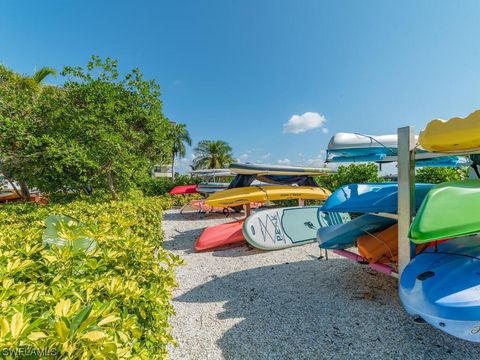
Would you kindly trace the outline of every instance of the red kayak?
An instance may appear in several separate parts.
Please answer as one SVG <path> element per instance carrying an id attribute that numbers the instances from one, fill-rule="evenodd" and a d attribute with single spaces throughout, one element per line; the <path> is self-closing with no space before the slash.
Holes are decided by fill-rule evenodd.
<path id="1" fill-rule="evenodd" d="M 181 186 L 176 186 L 168 193 L 172 195 L 189 194 L 197 193 L 197 185 L 185 185 Z"/>
<path id="2" fill-rule="evenodd" d="M 239 245 L 245 241 L 242 230 L 245 219 L 241 219 L 233 222 L 207 227 L 196 241 L 195 246 L 195 251 L 204 251 L 239 243 Z"/>

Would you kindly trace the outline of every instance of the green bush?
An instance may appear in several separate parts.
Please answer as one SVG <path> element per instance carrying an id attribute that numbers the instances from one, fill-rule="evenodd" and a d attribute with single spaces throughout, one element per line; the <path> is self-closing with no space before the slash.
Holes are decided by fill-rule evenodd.
<path id="1" fill-rule="evenodd" d="M 468 168 L 441 167 L 424 167 L 416 169 L 416 181 L 423 183 L 431 183 L 435 184 L 443 182 L 465 180 L 468 176 Z"/>
<path id="2" fill-rule="evenodd" d="M 320 186 L 326 188 L 332 192 L 344 185 L 355 183 L 378 182 L 385 182 L 385 179 L 379 178 L 378 175 L 378 165 L 371 163 L 366 164 L 351 164 L 347 166 L 343 165 L 339 166 L 336 173 L 331 175 L 326 176 L 316 177 L 315 179 Z"/>
<path id="3" fill-rule="evenodd" d="M 162 239 L 161 222 L 163 209 L 171 207 L 177 200 L 171 197 L 146 198 L 137 194 L 133 199 L 97 202 L 90 199 L 43 206 L 32 204 L 13 204 L 0 207 L 0 270 L 2 281 L 0 285 L 0 348 L 17 349 L 21 347 L 40 349 L 49 349 L 64 358 L 93 358 L 110 359 L 132 357 L 144 359 L 167 357 L 166 345 L 174 342 L 168 320 L 175 313 L 171 303 L 172 289 L 177 286 L 174 275 L 174 267 L 182 262 L 180 258 L 161 248 Z M 45 221 L 52 214 L 69 216 L 82 224 L 81 235 L 95 239 L 96 245 L 90 252 L 75 250 L 73 246 L 45 248 L 42 243 Z M 59 228 L 59 234 L 68 239 L 74 232 Z"/>
<path id="4" fill-rule="evenodd" d="M 182 175 L 177 175 L 173 181 L 169 178 L 149 178 L 144 181 L 141 186 L 141 189 L 145 195 L 150 196 L 158 196 L 166 194 L 176 186 L 197 184 L 201 182 L 201 179 L 197 178 L 191 178 L 190 176 Z"/>

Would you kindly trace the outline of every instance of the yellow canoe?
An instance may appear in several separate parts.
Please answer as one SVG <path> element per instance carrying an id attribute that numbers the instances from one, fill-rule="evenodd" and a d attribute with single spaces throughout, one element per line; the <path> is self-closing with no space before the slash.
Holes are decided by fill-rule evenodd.
<path id="1" fill-rule="evenodd" d="M 254 202 L 262 202 L 295 199 L 318 200 L 326 200 L 331 193 L 327 190 L 319 187 L 295 186 L 252 186 L 248 187 L 242 187 L 221 191 L 213 194 L 206 199 L 205 204 L 212 206 L 232 207 L 246 204 Z"/>
<path id="2" fill-rule="evenodd" d="M 432 120 L 422 132 L 420 132 L 419 141 L 420 146 L 426 150 L 431 152 L 458 153 L 480 149 L 480 109 L 463 118 L 457 116 L 446 121 L 439 119 Z"/>

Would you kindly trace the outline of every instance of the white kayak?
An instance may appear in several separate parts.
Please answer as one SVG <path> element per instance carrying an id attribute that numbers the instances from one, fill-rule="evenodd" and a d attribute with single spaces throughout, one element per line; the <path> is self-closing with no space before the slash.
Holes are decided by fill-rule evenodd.
<path id="1" fill-rule="evenodd" d="M 263 164 L 254 164 L 232 163 L 229 168 L 232 173 L 244 175 L 264 175 L 305 176 L 318 176 L 328 174 L 333 172 L 333 170 L 325 167 L 321 168 L 304 167 L 294 166 L 267 165 Z"/>
<path id="2" fill-rule="evenodd" d="M 336 133 L 331 139 L 328 145 L 328 152 L 332 154 L 346 156 L 357 156 L 377 154 L 396 154 L 396 150 L 398 146 L 397 134 L 375 136 L 352 133 Z"/>

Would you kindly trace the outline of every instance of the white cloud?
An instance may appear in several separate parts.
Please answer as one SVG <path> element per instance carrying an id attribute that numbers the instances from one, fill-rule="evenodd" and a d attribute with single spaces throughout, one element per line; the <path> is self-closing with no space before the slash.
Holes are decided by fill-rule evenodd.
<path id="1" fill-rule="evenodd" d="M 267 153 L 263 155 L 262 154 L 261 159 L 262 159 L 264 160 L 269 158 L 271 157 L 271 153 Z"/>
<path id="2" fill-rule="evenodd" d="M 237 161 L 240 162 L 245 162 L 249 157 L 249 156 L 248 152 L 247 152 L 243 154 L 238 157 L 237 156 Z"/>
<path id="3" fill-rule="evenodd" d="M 290 133 L 297 134 L 301 133 L 317 128 L 322 128 L 322 130 L 325 134 L 325 130 L 322 127 L 327 120 L 326 120 L 325 116 L 315 112 L 307 112 L 302 115 L 293 115 L 287 122 L 283 124 L 283 133 Z"/>
<path id="4" fill-rule="evenodd" d="M 291 161 L 287 158 L 282 159 L 278 160 L 278 164 L 285 165 L 287 165 L 291 163 Z"/>
<path id="5" fill-rule="evenodd" d="M 321 129 L 322 133 L 327 134 L 329 131 L 329 129 L 324 127 Z"/>
<path id="6" fill-rule="evenodd" d="M 305 161 L 305 165 L 307 166 L 316 167 L 322 167 L 325 165 L 324 162 L 324 157 L 322 156 L 324 153 L 324 151 L 321 151 L 320 154 L 313 158 L 310 158 Z"/>

